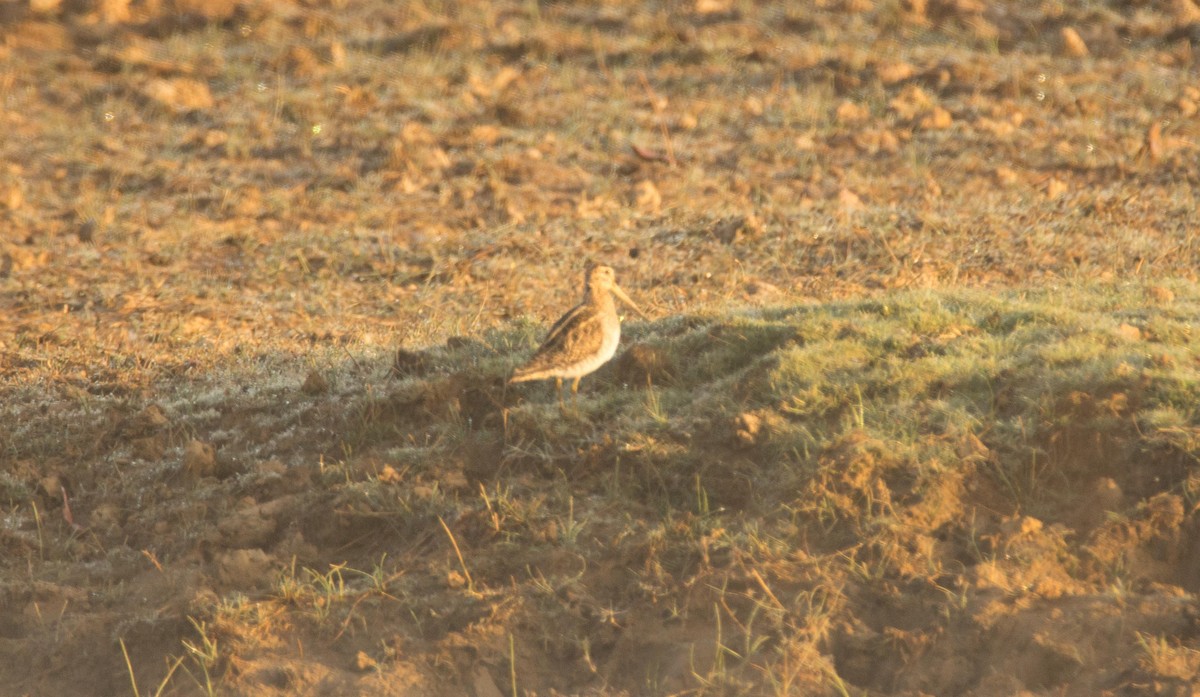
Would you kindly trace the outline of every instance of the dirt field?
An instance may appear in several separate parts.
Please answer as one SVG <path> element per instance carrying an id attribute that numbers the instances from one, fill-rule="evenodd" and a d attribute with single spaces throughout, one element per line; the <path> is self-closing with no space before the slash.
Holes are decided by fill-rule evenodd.
<path id="1" fill-rule="evenodd" d="M 1200 689 L 1200 346 L 1196 194 L 1200 148 L 1199 9 L 1189 0 L 1099 1 L 878 0 L 633 2 L 383 1 L 21 0 L 0 5 L 0 697 L 14 695 L 936 695 L 1191 695 Z M 585 380 L 578 400 L 560 410 L 551 386 L 503 384 L 559 314 L 576 302 L 587 263 L 606 262 L 652 321 L 628 320 L 618 358 Z"/>

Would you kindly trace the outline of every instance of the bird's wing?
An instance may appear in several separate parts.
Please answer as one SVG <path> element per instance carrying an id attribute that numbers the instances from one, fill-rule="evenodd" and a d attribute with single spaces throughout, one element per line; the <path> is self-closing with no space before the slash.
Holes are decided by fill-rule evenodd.
<path id="1" fill-rule="evenodd" d="M 543 342 L 523 370 L 539 369 L 562 362 L 569 362 L 573 359 L 587 356 L 599 351 L 603 341 L 602 319 L 585 304 L 581 304 L 564 314 L 551 328 Z"/>
<path id="2" fill-rule="evenodd" d="M 557 341 L 559 336 L 568 325 L 577 324 L 580 320 L 580 316 L 585 313 L 586 307 L 586 303 L 582 303 L 577 305 L 560 317 L 551 327 L 548 331 L 539 348 L 539 352 L 556 341 Z"/>

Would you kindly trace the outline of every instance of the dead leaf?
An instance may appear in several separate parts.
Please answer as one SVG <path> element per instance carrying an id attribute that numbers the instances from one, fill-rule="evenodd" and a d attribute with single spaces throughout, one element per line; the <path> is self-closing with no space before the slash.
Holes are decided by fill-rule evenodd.
<path id="1" fill-rule="evenodd" d="M 329 47 L 329 59 L 334 68 L 342 68 L 345 66 L 347 53 L 344 45 L 341 41 L 333 40 Z"/>
<path id="2" fill-rule="evenodd" d="M 51 14 L 57 12 L 61 4 L 61 0 L 30 0 L 29 4 L 30 10 L 36 14 Z"/>
<path id="3" fill-rule="evenodd" d="M 282 60 L 282 66 L 289 74 L 300 77 L 314 77 L 324 72 L 325 65 L 310 48 L 304 46 L 296 45 L 288 49 Z"/>
<path id="4" fill-rule="evenodd" d="M 888 105 L 901 118 L 907 120 L 915 119 L 918 114 L 934 109 L 935 103 L 934 99 L 918 85 L 910 84 L 903 89 L 898 95 L 889 101 Z"/>
<path id="5" fill-rule="evenodd" d="M 632 143 L 630 145 L 632 150 L 636 156 L 643 160 L 651 162 L 666 162 L 667 158 L 662 154 L 652 149 L 640 147 L 636 144 Z"/>
<path id="6" fill-rule="evenodd" d="M 58 51 L 67 50 L 69 46 L 73 45 L 73 38 L 67 27 L 67 23 L 56 21 L 26 21 L 12 26 L 11 30 L 7 31 L 4 40 L 5 49 L 24 48 L 31 48 L 40 51 Z"/>
<path id="7" fill-rule="evenodd" d="M 1169 289 L 1163 286 L 1152 286 L 1148 289 L 1148 293 L 1153 300 L 1158 303 L 1167 304 L 1173 302 L 1175 299 L 1175 293 Z"/>
<path id="8" fill-rule="evenodd" d="M 695 6 L 695 12 L 700 15 L 724 13 L 729 11 L 733 3 L 729 0 L 696 0 Z"/>
<path id="9" fill-rule="evenodd" d="M 520 71 L 510 66 L 505 66 L 497 72 L 492 81 L 492 88 L 494 93 L 498 94 L 503 92 L 515 83 L 522 75 Z"/>
<path id="10" fill-rule="evenodd" d="M 869 117 L 869 109 L 854 102 L 849 100 L 845 100 L 835 109 L 835 119 L 840 124 L 852 124 L 864 121 Z"/>
<path id="11" fill-rule="evenodd" d="M 747 447 L 755 444 L 762 429 L 762 418 L 758 415 L 752 412 L 744 412 L 736 417 L 733 422 L 733 428 L 736 441 L 742 446 Z"/>
<path id="12" fill-rule="evenodd" d="M 900 61 L 883 63 L 876 66 L 876 74 L 880 80 L 885 85 L 891 85 L 905 80 L 911 77 L 915 74 L 915 68 L 907 62 Z"/>
<path id="13" fill-rule="evenodd" d="M 662 197 L 659 191 L 653 182 L 649 180 L 644 180 L 638 184 L 636 203 L 638 209 L 650 213 L 657 213 L 661 210 L 662 202 Z"/>
<path id="14" fill-rule="evenodd" d="M 842 188 L 839 192 L 837 197 L 839 206 L 843 212 L 851 213 L 856 212 L 864 208 L 864 204 L 859 196 L 848 188 Z"/>
<path id="15" fill-rule="evenodd" d="M 470 135 L 472 140 L 484 145 L 490 146 L 495 144 L 500 140 L 502 133 L 499 127 L 489 124 L 482 124 L 472 128 Z"/>
<path id="16" fill-rule="evenodd" d="M 1164 150 L 1162 135 L 1162 125 L 1161 121 L 1155 121 L 1148 130 L 1146 136 L 1144 149 L 1148 154 L 1152 162 L 1157 162 L 1161 160 L 1164 154 Z"/>
<path id="17" fill-rule="evenodd" d="M 585 193 L 581 193 L 579 199 L 576 203 L 575 210 L 577 216 L 584 219 L 591 219 L 598 218 L 604 215 L 608 212 L 616 210 L 620 208 L 619 202 L 605 195 L 598 195 L 594 197 L 590 197 Z"/>
<path id="18" fill-rule="evenodd" d="M 1051 200 L 1059 198 L 1068 192 L 1071 189 L 1068 183 L 1055 177 L 1051 177 L 1046 183 L 1046 197 Z"/>
<path id="19" fill-rule="evenodd" d="M 1018 127 L 1008 120 L 998 119 L 993 119 L 986 117 L 980 117 L 975 121 L 974 126 L 977 130 L 986 131 L 990 133 L 998 139 L 1008 138 Z"/>
<path id="20" fill-rule="evenodd" d="M 43 250 L 34 250 L 24 246 L 13 245 L 6 247 L 5 255 L 9 260 L 9 269 L 24 270 L 42 267 L 48 264 L 51 258 L 50 252 Z"/>
<path id="21" fill-rule="evenodd" d="M 1200 8 L 1197 8 L 1193 0 L 1174 0 L 1169 3 L 1164 3 L 1164 5 L 1169 5 L 1173 16 L 1173 20 L 1176 25 L 1188 25 L 1200 22 Z"/>
<path id="22" fill-rule="evenodd" d="M 931 112 L 920 121 L 920 128 L 928 130 L 943 130 L 949 128 L 953 123 L 953 118 L 950 112 L 940 106 L 934 106 Z"/>
<path id="23" fill-rule="evenodd" d="M 852 137 L 855 146 L 861 150 L 870 154 L 875 154 L 879 152 L 894 153 L 898 152 L 900 145 L 899 139 L 893 129 L 883 128 L 865 128 L 856 132 Z"/>
<path id="24" fill-rule="evenodd" d="M 60 486 L 60 489 L 63 502 L 63 515 L 64 519 L 72 529 L 74 532 L 81 532 L 85 529 L 75 522 L 72 511 L 70 507 L 69 497 L 65 488 Z"/>
<path id="25" fill-rule="evenodd" d="M 1122 323 L 1115 328 L 1113 333 L 1119 338 L 1132 342 L 1141 340 L 1142 336 L 1142 331 L 1137 327 L 1127 323 Z"/>
<path id="26" fill-rule="evenodd" d="M 151 80 L 143 89 L 143 94 L 152 100 L 157 102 L 176 113 L 184 113 L 212 108 L 214 101 L 207 85 L 201 81 L 190 78 L 176 78 L 172 79 L 159 79 Z"/>
<path id="27" fill-rule="evenodd" d="M 213 149 L 218 148 L 226 144 L 229 140 L 229 135 L 225 131 L 217 130 L 208 130 L 203 135 L 202 141 L 205 147 L 209 149 Z"/>
<path id="28" fill-rule="evenodd" d="M 41 477 L 40 482 L 41 489 L 46 496 L 58 496 L 64 486 L 62 477 L 54 471 Z"/>
<path id="29" fill-rule="evenodd" d="M 803 151 L 810 151 L 816 149 L 817 143 L 813 131 L 796 136 L 793 142 L 794 147 L 798 150 Z"/>
<path id="30" fill-rule="evenodd" d="M 378 668 L 378 662 L 372 658 L 365 652 L 361 650 L 357 652 L 354 663 L 355 669 L 361 672 L 367 672 Z"/>
<path id="31" fill-rule="evenodd" d="M 400 138 L 403 143 L 407 145 L 431 145 L 436 143 L 436 138 L 427 126 L 417 121 L 407 121 L 400 131 Z"/>
<path id="32" fill-rule="evenodd" d="M 998 182 L 1002 184 L 1009 185 L 1016 184 L 1019 180 L 1019 176 L 1016 171 L 1006 166 L 1003 165 L 996 168 L 994 175 Z"/>
<path id="33" fill-rule="evenodd" d="M 1087 45 L 1079 34 L 1073 27 L 1068 26 L 1061 29 L 1060 34 L 1063 44 L 1064 51 L 1070 56 L 1080 58 L 1087 56 L 1089 52 Z"/>
<path id="34" fill-rule="evenodd" d="M 196 479 L 215 475 L 216 469 L 215 449 L 210 444 L 197 440 L 191 440 L 184 448 L 183 463 L 184 471 Z"/>
<path id="35" fill-rule="evenodd" d="M 101 21 L 111 24 L 119 23 L 129 21 L 131 17 L 131 13 L 129 9 L 130 0 L 101 0 L 98 4 L 98 13 Z"/>
<path id="36" fill-rule="evenodd" d="M 10 210 L 16 210 L 22 207 L 24 200 L 24 194 L 19 186 L 14 185 L 9 188 L 4 198 L 4 205 Z"/>

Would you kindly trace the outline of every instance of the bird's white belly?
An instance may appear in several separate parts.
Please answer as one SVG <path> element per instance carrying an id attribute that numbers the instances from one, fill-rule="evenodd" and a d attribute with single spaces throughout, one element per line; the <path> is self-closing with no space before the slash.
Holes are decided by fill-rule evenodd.
<path id="1" fill-rule="evenodd" d="M 560 375 L 565 378 L 581 377 L 594 371 L 611 359 L 616 352 L 620 337 L 620 321 L 613 317 L 612 324 L 604 327 L 603 338 L 598 351 L 565 368 Z"/>

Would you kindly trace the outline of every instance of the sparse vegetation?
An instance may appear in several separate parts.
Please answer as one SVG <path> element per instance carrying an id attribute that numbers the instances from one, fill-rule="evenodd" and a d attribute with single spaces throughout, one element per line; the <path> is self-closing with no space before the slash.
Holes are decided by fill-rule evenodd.
<path id="1" fill-rule="evenodd" d="M 1191 50 L 1200 13 L 1189 3 L 754 2 L 622 3 L 175 3 L 22 3 L 0 13 L 10 31 L 0 51 L 0 153 L 0 471 L 0 683 L 15 694 L 850 695 L 1181 694 L 1198 680 L 1196 521 L 1200 451 L 1194 174 L 1198 105 Z M 585 258 L 615 264 L 623 285 L 656 319 L 625 324 L 622 351 L 562 410 L 546 385 L 507 386 L 504 379 L 574 296 Z"/>

